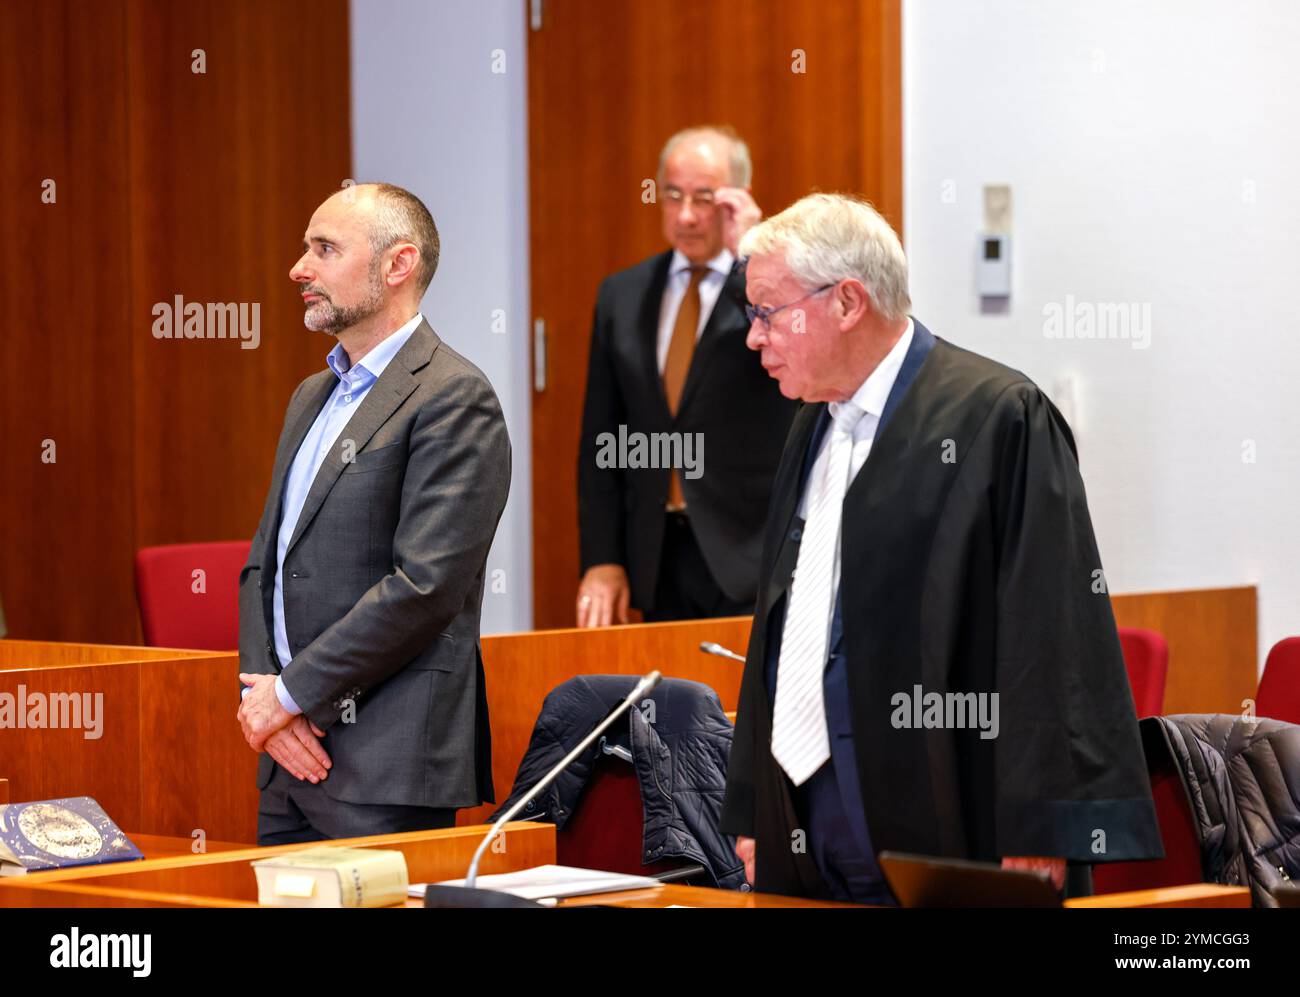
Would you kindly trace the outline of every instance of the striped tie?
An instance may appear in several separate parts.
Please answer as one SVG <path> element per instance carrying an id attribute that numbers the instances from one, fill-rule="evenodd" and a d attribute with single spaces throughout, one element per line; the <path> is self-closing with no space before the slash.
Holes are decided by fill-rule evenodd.
<path id="1" fill-rule="evenodd" d="M 835 555 L 839 544 L 842 509 L 849 481 L 854 428 L 865 412 L 851 402 L 836 404 L 826 458 L 822 463 L 822 474 L 812 483 L 807 516 L 784 623 L 773 715 L 771 750 L 774 757 L 796 786 L 803 784 L 831 756 L 823 696 L 823 675 L 827 660 L 832 608 Z"/>

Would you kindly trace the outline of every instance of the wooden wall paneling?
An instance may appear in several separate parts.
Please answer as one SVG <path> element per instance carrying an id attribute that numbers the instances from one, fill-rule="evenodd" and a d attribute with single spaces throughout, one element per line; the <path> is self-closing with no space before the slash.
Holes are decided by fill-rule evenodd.
<path id="1" fill-rule="evenodd" d="M 303 328 L 300 302 L 287 276 L 312 210 L 350 174 L 348 0 L 314 3 L 307 21 L 297 5 L 240 0 L 107 0 L 101 3 L 17 1 L 6 4 L 0 42 L 0 194 L 12 235 L 0 245 L 0 315 L 22 369 L 0 394 L 0 436 L 8 451 L 0 508 L 0 593 L 10 634 L 18 637 L 127 643 L 140 640 L 131 562 L 136 548 L 150 544 L 250 537 L 260 513 L 286 401 L 299 380 L 321 368 L 330 341 Z M 154 304 L 173 303 L 177 294 L 186 302 L 260 305 L 260 346 L 245 351 L 236 340 L 156 340 Z M 57 202 L 41 204 L 41 182 L 56 180 Z M 55 440 L 57 462 L 41 463 L 42 440 Z M 192 73 L 193 50 L 202 48 L 207 73 Z"/>
<path id="2" fill-rule="evenodd" d="M 123 334 L 128 320 L 130 206 L 123 9 L 117 4 L 43 3 L 6 3 L 0 35 L 0 195 L 7 232 L 0 244 L 0 323 L 6 335 L 5 390 L 0 393 L 0 437 L 6 452 L 0 507 L 0 595 L 10 634 L 131 639 L 134 608 L 131 594 L 132 506 L 130 471 L 133 434 L 130 349 Z M 53 181 L 53 203 L 42 203 L 45 180 Z M 53 442 L 53 462 L 42 461 L 47 439 Z"/>
<path id="3" fill-rule="evenodd" d="M 129 335 L 136 383 L 135 500 L 138 545 L 251 538 L 261 512 L 287 399 L 301 379 L 322 369 L 333 339 L 303 328 L 301 300 L 287 273 L 301 253 L 301 238 L 313 210 L 350 175 L 350 114 L 347 0 L 313 3 L 308 18 L 296 4 L 217 1 L 178 4 L 157 0 L 130 0 L 128 45 L 133 53 L 152 53 L 132 62 L 130 116 L 135 222 Z M 186 302 L 258 304 L 260 316 L 259 346 L 245 350 L 237 339 L 161 340 L 152 336 L 155 304 L 173 304 L 178 294 Z M 202 48 L 206 56 L 206 74 L 193 73 L 191 51 Z"/>
<path id="4" fill-rule="evenodd" d="M 1257 592 L 1253 586 L 1231 588 L 1117 595 L 1111 598 L 1118 626 L 1148 628 L 1164 635 L 1169 647 L 1169 667 L 1163 713 L 1242 713 L 1244 700 L 1255 697 L 1258 684 Z"/>

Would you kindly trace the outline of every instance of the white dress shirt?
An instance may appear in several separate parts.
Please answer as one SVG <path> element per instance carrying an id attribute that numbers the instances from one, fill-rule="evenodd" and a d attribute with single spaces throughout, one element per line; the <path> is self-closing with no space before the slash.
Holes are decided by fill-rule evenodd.
<path id="1" fill-rule="evenodd" d="M 306 498 L 324 460 L 373 385 L 424 319 L 418 311 L 414 317 L 379 343 L 357 363 L 349 365 L 349 359 L 341 344 L 336 344 L 326 358 L 327 365 L 339 380 L 303 440 L 290 467 L 284 486 L 281 520 L 277 537 L 277 564 L 273 596 L 273 637 L 276 654 L 283 670 L 291 665 L 292 653 L 288 641 L 283 598 L 284 560 Z M 291 714 L 302 712 L 290 696 L 281 676 L 276 677 L 276 692 L 282 706 Z"/>
<path id="2" fill-rule="evenodd" d="M 854 442 L 850 462 L 850 486 L 869 456 L 883 410 L 913 338 L 914 331 L 913 320 L 909 317 L 903 334 L 895 345 L 853 394 L 850 400 L 865 412 L 856 425 L 853 435 Z M 824 465 L 828 458 L 828 445 L 831 434 L 828 428 L 820 441 L 818 454 L 808 477 L 808 483 L 816 481 L 824 474 Z M 832 592 L 838 591 L 841 559 L 841 544 L 836 543 L 832 581 Z M 806 520 L 809 486 L 806 482 L 798 508 L 798 516 Z M 832 401 L 828 407 L 833 419 L 841 404 Z M 828 621 L 833 610 L 833 604 L 827 607 Z"/>
<path id="3" fill-rule="evenodd" d="M 670 265 L 668 278 L 662 298 L 658 330 L 657 349 L 658 369 L 662 377 L 679 308 L 689 285 L 691 263 L 680 251 L 674 250 Z M 699 322 L 696 331 L 696 342 L 705 327 L 734 263 L 735 257 L 725 248 L 705 264 L 710 271 L 702 277 L 699 285 L 700 307 Z"/>

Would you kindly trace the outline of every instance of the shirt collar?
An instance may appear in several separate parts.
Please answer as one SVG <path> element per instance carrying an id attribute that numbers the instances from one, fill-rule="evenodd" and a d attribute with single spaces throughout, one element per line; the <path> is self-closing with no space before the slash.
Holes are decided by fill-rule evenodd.
<path id="1" fill-rule="evenodd" d="M 705 264 L 711 272 L 719 273 L 725 276 L 729 275 L 736 259 L 729 249 L 724 247 L 719 253 Z M 675 276 L 688 270 L 693 265 L 679 250 L 674 249 L 670 265 L 670 276 Z"/>
<path id="2" fill-rule="evenodd" d="M 909 316 L 904 332 L 892 349 L 876 367 L 852 396 L 851 400 L 857 407 L 879 419 L 907 353 L 914 335 L 914 321 Z M 829 407 L 832 418 L 836 415 L 840 403 L 832 402 Z"/>
<path id="3" fill-rule="evenodd" d="M 377 379 L 422 321 L 424 317 L 418 311 L 414 317 L 379 343 L 360 361 L 355 365 Z M 327 366 L 342 380 L 350 373 L 354 380 L 359 372 L 347 367 L 347 355 L 341 343 L 337 343 L 326 357 Z"/>

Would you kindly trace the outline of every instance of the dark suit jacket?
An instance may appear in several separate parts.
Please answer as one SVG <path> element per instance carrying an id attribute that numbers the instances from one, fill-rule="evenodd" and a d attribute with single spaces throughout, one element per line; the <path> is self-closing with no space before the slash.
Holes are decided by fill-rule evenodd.
<path id="1" fill-rule="evenodd" d="M 1025 375 L 934 338 L 919 324 L 866 462 L 847 490 L 842 523 L 840 605 L 843 703 L 828 704 L 828 722 L 839 734 L 847 724 L 865 820 L 875 849 L 984 860 L 1023 855 L 1058 856 L 1085 863 L 1159 857 L 1162 852 L 1131 695 L 1108 595 L 1094 583 L 1100 564 L 1070 430 L 1052 404 Z M 756 838 L 756 890 L 816 896 L 825 890 L 810 854 L 792 851 L 790 833 L 801 825 L 788 779 L 771 756 L 772 695 L 765 674 L 778 644 L 801 535 L 795 513 L 827 405 L 810 403 L 797 414 L 775 484 L 764 546 L 762 580 L 742 685 L 721 825 L 724 832 Z M 988 740 L 976 728 L 902 726 L 896 712 L 899 693 L 914 699 L 917 685 L 926 694 L 998 693 L 1000 729 Z M 931 339 L 933 344 L 909 380 L 904 376 Z"/>
<path id="2" fill-rule="evenodd" d="M 284 602 L 286 629 L 293 658 L 283 677 L 288 692 L 311 720 L 326 732 L 323 744 L 334 764 L 322 786 L 330 797 L 347 802 L 452 808 L 493 801 L 490 742 L 479 633 L 486 558 L 506 499 L 510 476 L 511 447 L 498 399 L 483 373 L 449 347 L 423 321 L 377 379 L 333 445 L 310 488 L 285 559 Z M 327 369 L 302 381 L 289 402 L 264 511 L 240 583 L 240 670 L 276 674 L 281 668 L 273 647 L 272 607 L 282 496 L 286 475 L 305 435 L 338 381 Z M 264 788 L 273 773 L 273 759 L 260 755 L 257 785 Z M 355 459 L 344 463 L 347 444 Z"/>
<path id="3" fill-rule="evenodd" d="M 601 563 L 621 563 L 628 571 L 633 606 L 652 610 L 663 538 L 670 471 L 664 468 L 620 469 L 597 466 L 598 437 L 626 426 L 626 433 L 700 433 L 704 443 L 701 477 L 682 477 L 683 492 L 696 537 L 714 579 L 728 598 L 747 602 L 755 597 L 762 532 L 772 481 L 796 405 L 781 395 L 776 382 L 761 368 L 759 354 L 746 348 L 745 279 L 737 267 L 728 278 L 696 346 L 676 417 L 670 416 L 656 354 L 661 302 L 672 257 L 670 250 L 606 278 L 599 289 L 593 325 L 578 470 L 582 570 Z"/>

